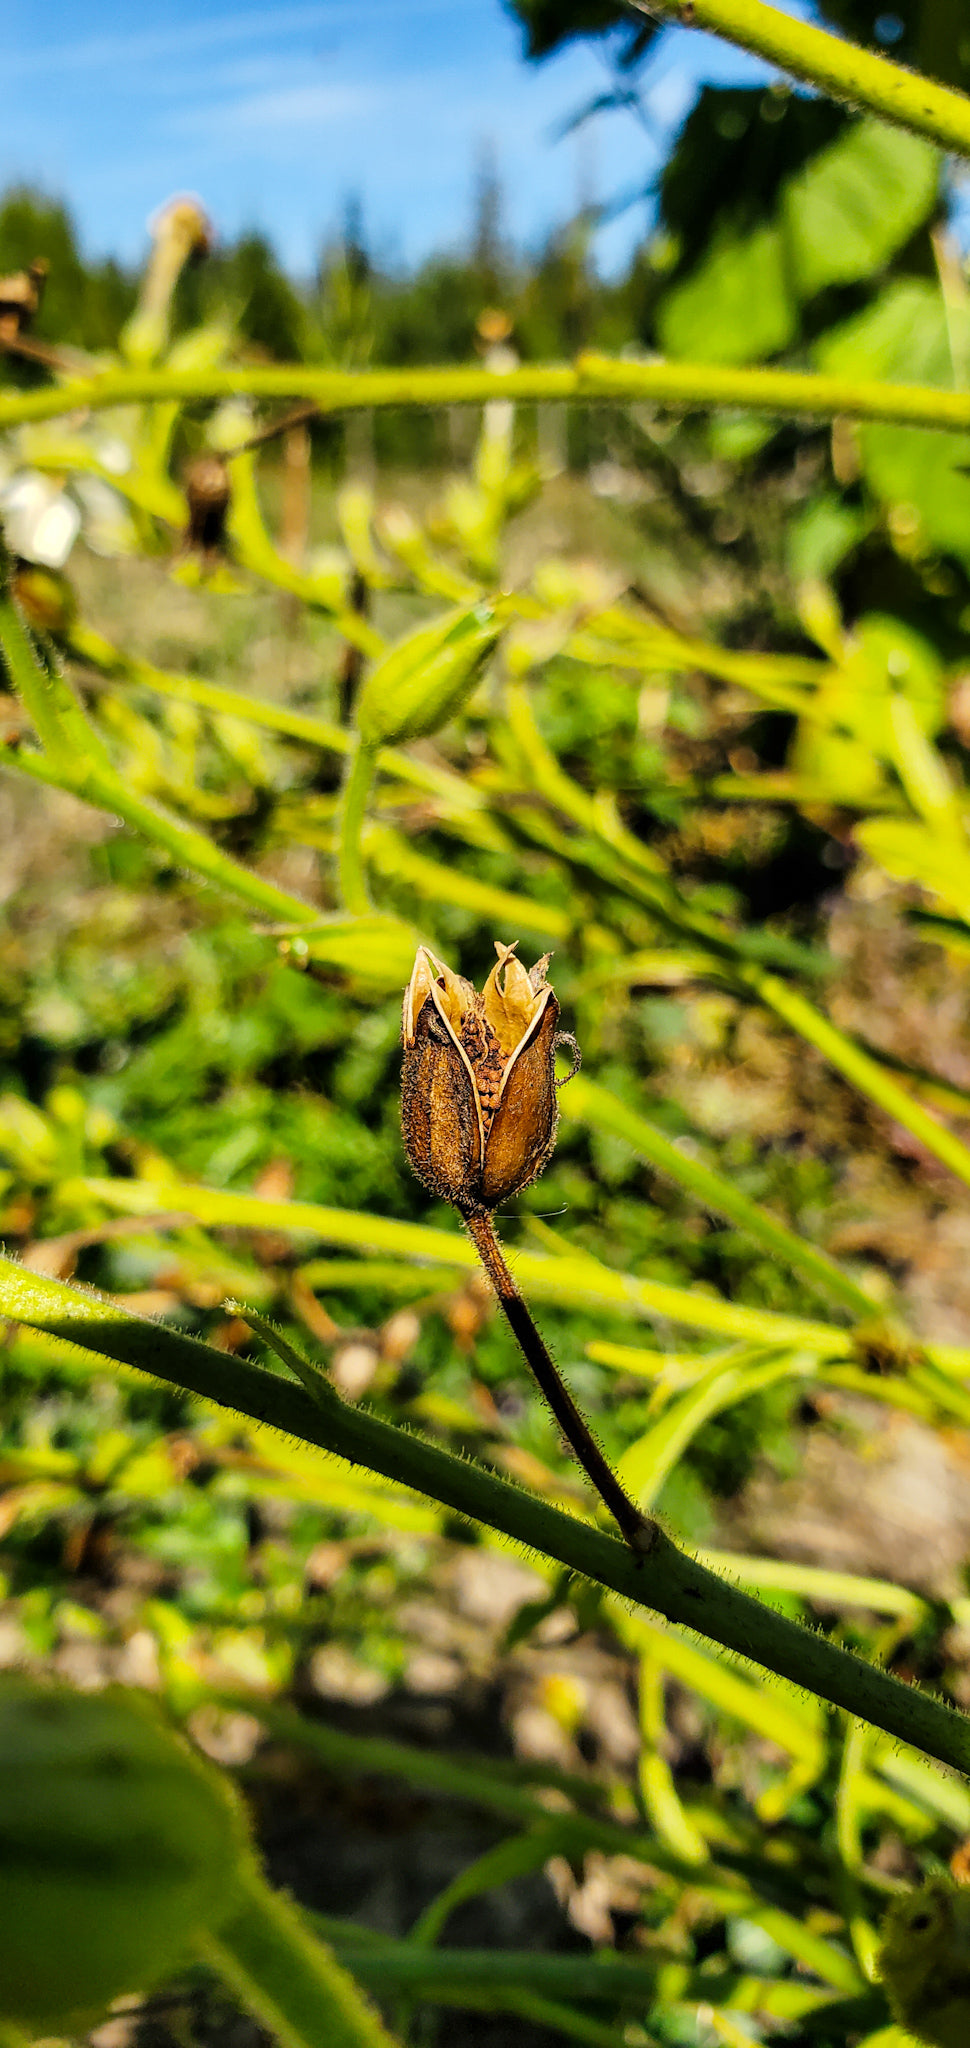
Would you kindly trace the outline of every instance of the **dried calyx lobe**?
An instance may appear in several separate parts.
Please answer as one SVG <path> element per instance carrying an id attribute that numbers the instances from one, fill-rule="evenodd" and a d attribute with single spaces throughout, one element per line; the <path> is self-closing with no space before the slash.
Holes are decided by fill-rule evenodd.
<path id="1" fill-rule="evenodd" d="M 412 1167 L 427 1187 L 466 1214 L 487 1213 L 537 1179 L 554 1147 L 558 1116 L 554 1068 L 559 1004 L 546 979 L 547 955 L 528 973 L 515 956 L 514 948 L 496 941 L 498 961 L 481 992 L 441 963 L 427 948 L 420 947 L 404 1002 L 403 1032 L 402 1121 L 406 1148 Z"/>

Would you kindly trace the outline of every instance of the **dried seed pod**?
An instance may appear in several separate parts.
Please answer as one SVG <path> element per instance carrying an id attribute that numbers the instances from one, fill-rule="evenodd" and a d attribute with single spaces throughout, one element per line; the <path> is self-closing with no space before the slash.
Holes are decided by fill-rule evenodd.
<path id="1" fill-rule="evenodd" d="M 403 1028 L 402 1127 L 409 1160 L 423 1184 L 467 1214 L 488 1212 L 532 1183 L 544 1169 L 554 1145 L 558 1119 L 554 1066 L 559 1005 L 546 979 L 547 955 L 527 974 L 511 947 L 496 941 L 497 963 L 481 992 L 440 962 L 425 946 L 419 949 L 404 1001 Z"/>
<path id="2" fill-rule="evenodd" d="M 191 550 L 197 550 L 207 557 L 222 553 L 224 549 L 226 520 L 231 497 L 231 487 L 228 465 L 221 455 L 211 451 L 196 456 L 186 469 L 184 483 L 189 516 L 185 545 Z"/>
<path id="3" fill-rule="evenodd" d="M 39 309 L 49 269 L 46 259 L 37 258 L 25 270 L 0 279 L 0 344 L 16 342 L 30 326 Z"/>

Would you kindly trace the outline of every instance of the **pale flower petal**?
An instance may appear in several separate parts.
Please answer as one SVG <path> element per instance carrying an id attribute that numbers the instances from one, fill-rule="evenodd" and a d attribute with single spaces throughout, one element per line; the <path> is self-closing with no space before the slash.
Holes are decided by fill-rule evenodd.
<path id="1" fill-rule="evenodd" d="M 501 1052 L 507 1057 L 514 1052 L 538 1011 L 539 1003 L 528 973 L 517 958 L 514 949 L 495 942 L 499 960 L 486 982 L 483 993 L 485 1017 L 495 1035 Z"/>

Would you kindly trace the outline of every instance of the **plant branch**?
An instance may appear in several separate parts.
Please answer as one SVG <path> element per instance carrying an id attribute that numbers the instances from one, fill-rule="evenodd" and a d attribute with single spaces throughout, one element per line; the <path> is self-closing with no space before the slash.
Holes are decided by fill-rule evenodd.
<path id="1" fill-rule="evenodd" d="M 766 1607 L 680 1551 L 658 1526 L 649 1555 L 635 1556 L 623 1542 L 525 1492 L 492 1473 L 342 1401 L 322 1378 L 316 1401 L 297 1384 L 125 1311 L 110 1299 L 31 1273 L 10 1259 L 0 1258 L 0 1314 L 186 1389 L 408 1487 L 546 1557 L 772 1671 L 964 1773 L 970 1773 L 970 1725 L 952 1707 L 909 1686 Z"/>
<path id="2" fill-rule="evenodd" d="M 970 431 L 970 392 L 785 371 L 661 361 L 629 362 L 584 352 L 571 364 L 530 365 L 499 374 L 468 366 L 337 372 L 300 364 L 208 370 L 110 371 L 36 391 L 0 394 L 0 428 L 51 418 L 77 409 L 96 410 L 149 401 L 215 401 L 237 395 L 268 398 L 308 396 L 325 415 L 400 406 L 479 405 L 501 396 L 520 401 L 626 402 L 634 399 L 682 412 L 728 407 L 824 420 L 839 416 L 961 432 Z M 291 569 L 288 580 L 304 593 L 307 582 Z"/>
<path id="3" fill-rule="evenodd" d="M 165 1205 L 213 1228 L 276 1229 L 365 1253 L 419 1261 L 450 1270 L 475 1268 L 475 1250 L 455 1231 L 304 1201 L 282 1201 L 180 1181 L 138 1181 L 130 1178 L 86 1177 L 75 1185 L 122 1214 L 152 1214 Z M 531 1294 L 563 1306 L 660 1319 L 692 1329 L 778 1348 L 789 1346 L 828 1360 L 853 1356 L 853 1333 L 828 1323 L 735 1303 L 692 1289 L 616 1272 L 590 1254 L 569 1247 L 569 1256 L 551 1257 L 524 1250 L 516 1253 L 516 1266 Z M 947 1347 L 925 1346 L 928 1356 L 945 1360 Z M 960 1370 L 970 1370 L 970 1353 L 960 1354 Z"/>
<path id="4" fill-rule="evenodd" d="M 314 1935 L 289 1897 L 272 1890 L 253 1867 L 242 1867 L 237 1880 L 242 1897 L 237 1911 L 216 1929 L 197 1932 L 193 1947 L 282 2048 L 370 2048 L 397 2048 L 396 2037 L 392 2037 L 346 1967 L 338 1961 L 327 1944 Z"/>
<path id="5" fill-rule="evenodd" d="M 164 670 L 119 648 L 84 623 L 76 622 L 70 626 L 64 645 L 67 655 L 104 679 L 130 683 L 177 702 L 191 703 L 216 715 L 237 718 L 302 744 L 345 757 L 353 750 L 353 735 L 346 729 L 322 718 L 198 677 Z M 386 747 L 378 750 L 377 767 L 383 772 L 466 811 L 482 809 L 484 800 L 450 769 L 413 758 L 401 749 Z"/>
<path id="6" fill-rule="evenodd" d="M 777 65 L 792 76 L 852 106 L 865 109 L 960 154 L 970 155 L 970 98 L 889 59 L 784 13 L 760 0 L 628 0 L 635 11 L 711 32 Z"/>

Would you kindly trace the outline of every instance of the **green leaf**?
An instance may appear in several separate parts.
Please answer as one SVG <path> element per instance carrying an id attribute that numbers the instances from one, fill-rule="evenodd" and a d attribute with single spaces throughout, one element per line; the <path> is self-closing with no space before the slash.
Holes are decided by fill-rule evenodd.
<path id="1" fill-rule="evenodd" d="M 732 203 L 707 226 L 695 258 L 673 283 L 658 310 L 658 339 L 666 354 L 698 361 L 744 363 L 775 354 L 794 342 L 800 326 L 799 307 L 828 286 L 854 282 L 877 273 L 935 208 L 939 184 L 940 153 L 928 142 L 870 118 L 852 122 L 803 160 L 778 184 L 776 203 L 764 199 L 756 210 L 755 165 L 762 162 L 765 138 L 740 107 L 737 118 L 750 126 L 749 149 L 731 185 Z M 770 194 L 772 166 L 765 157 L 762 170 Z"/>
<path id="2" fill-rule="evenodd" d="M 798 297 L 805 301 L 829 285 L 847 283 L 870 276 L 904 243 L 933 209 L 939 188 L 940 153 L 922 138 L 868 117 L 853 123 L 787 181 L 782 198 L 782 212 L 787 229 L 792 278 Z"/>
<path id="3" fill-rule="evenodd" d="M 954 846 L 951 836 L 933 832 L 926 824 L 912 820 L 878 818 L 865 821 L 856 829 L 856 840 L 868 857 L 899 880 L 916 883 L 935 895 L 970 924 L 970 853 Z"/>
<path id="4" fill-rule="evenodd" d="M 666 295 L 658 311 L 658 338 L 665 354 L 701 362 L 743 363 L 780 352 L 794 340 L 797 327 L 796 307 L 789 285 L 783 236 L 774 222 L 763 222 L 748 234 L 728 223 L 717 230 L 702 261 Z"/>
<path id="5" fill-rule="evenodd" d="M 380 990 L 404 988 L 409 978 L 420 937 L 414 928 L 390 915 L 367 914 L 356 917 L 333 918 L 318 925 L 304 928 L 288 942 L 287 950 L 295 960 L 319 963 L 349 975 L 357 982 Z"/>
<path id="6" fill-rule="evenodd" d="M 867 523 L 864 513 L 833 494 L 826 493 L 813 498 L 801 513 L 791 521 L 786 534 L 785 548 L 788 573 L 795 584 L 828 579 L 863 538 Z"/>
<path id="7" fill-rule="evenodd" d="M 856 429 L 863 471 L 871 490 L 886 511 L 892 536 L 901 554 L 918 556 L 939 548 L 970 562 L 970 477 L 962 472 L 970 463 L 970 436 L 875 424 Z M 954 378 L 950 331 L 943 299 L 935 285 L 915 278 L 892 282 L 872 305 L 823 339 L 816 347 L 816 366 L 824 372 L 849 377 L 879 377 L 890 381 L 953 388 Z"/>

